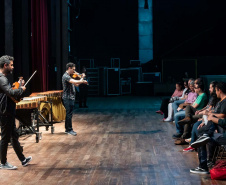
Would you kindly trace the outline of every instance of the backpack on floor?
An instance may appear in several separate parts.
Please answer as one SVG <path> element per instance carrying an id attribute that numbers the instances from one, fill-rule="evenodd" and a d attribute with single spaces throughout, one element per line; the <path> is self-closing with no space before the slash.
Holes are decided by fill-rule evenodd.
<path id="1" fill-rule="evenodd" d="M 222 160 L 218 160 L 220 161 L 217 161 L 215 166 L 210 170 L 211 179 L 215 180 L 219 180 L 222 179 L 220 180 L 226 179 L 226 161 Z"/>

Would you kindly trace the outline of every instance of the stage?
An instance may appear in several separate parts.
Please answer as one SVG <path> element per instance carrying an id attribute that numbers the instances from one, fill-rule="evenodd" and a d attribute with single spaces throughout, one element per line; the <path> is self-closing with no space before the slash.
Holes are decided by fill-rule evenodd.
<path id="1" fill-rule="evenodd" d="M 131 184 L 135 185 L 146 184 L 160 185 L 171 184 L 184 184 L 188 185 L 209 184 L 224 185 L 225 181 L 212 181 L 209 175 L 203 175 L 191 174 L 188 169 L 198 167 L 198 157 L 196 152 L 183 153 L 182 149 L 189 145 L 175 146 L 174 141 L 171 136 L 175 131 L 175 127 L 173 123 L 165 122 L 160 121 L 163 117 L 154 112 L 160 107 L 161 97 L 152 97 L 122 96 L 118 97 L 88 98 L 88 109 L 76 109 L 73 118 L 73 127 L 78 135 L 74 136 L 68 135 L 64 133 L 64 122 L 54 124 L 56 132 L 52 135 L 50 131 L 45 131 L 45 127 L 41 127 L 41 131 L 43 136 L 39 143 L 35 143 L 35 135 L 26 135 L 20 137 L 20 141 L 24 148 L 24 154 L 27 156 L 31 155 L 33 159 L 27 167 L 23 167 L 17 158 L 15 153 L 11 147 L 9 147 L 8 154 L 8 162 L 18 167 L 16 171 L 4 170 L 0 170 L 0 174 L 1 184 L 11 184 L 20 185 L 33 184 L 52 185 L 61 184 L 65 185 L 70 184 L 82 185 L 95 184 L 113 184 L 127 185 Z"/>

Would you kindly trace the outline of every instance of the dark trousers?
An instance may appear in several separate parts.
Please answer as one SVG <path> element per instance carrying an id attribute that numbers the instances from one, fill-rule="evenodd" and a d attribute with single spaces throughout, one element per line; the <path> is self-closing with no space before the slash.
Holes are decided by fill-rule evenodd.
<path id="1" fill-rule="evenodd" d="M 19 136 L 17 132 L 16 133 L 15 116 L 9 115 L 11 116 L 2 116 L 1 119 L 1 143 L 0 147 L 1 163 L 4 164 L 7 162 L 7 154 L 8 144 L 10 141 L 11 138 L 11 143 L 15 152 L 17 155 L 20 161 L 24 161 L 25 160 L 25 156 L 23 155 L 21 146 L 18 140 Z"/>
<path id="2" fill-rule="evenodd" d="M 202 168 L 206 169 L 208 168 L 207 165 L 207 148 L 208 150 L 209 160 L 212 160 L 213 154 L 216 146 L 222 145 L 226 145 L 226 137 L 223 137 L 223 134 L 220 135 L 222 136 L 214 138 L 216 137 L 214 136 L 213 136 L 208 144 L 203 146 L 199 148 L 198 147 L 199 161 L 200 162 L 199 167 Z M 219 135 L 221 134 L 216 134 Z"/>
<path id="3" fill-rule="evenodd" d="M 196 109 L 192 106 L 191 105 L 187 105 L 185 111 L 185 117 L 190 117 L 191 119 L 191 123 L 188 123 L 184 125 L 184 131 L 182 137 L 183 138 L 185 139 L 190 137 L 192 128 L 192 124 L 197 122 L 198 120 L 201 116 L 202 115 L 195 115 L 195 112 L 198 110 Z"/>
<path id="4" fill-rule="evenodd" d="M 190 117 L 192 120 L 192 116 L 196 114 L 194 113 L 198 110 L 197 109 L 190 105 L 187 105 L 185 111 L 185 117 Z M 196 119 L 195 123 L 197 121 Z"/>
<path id="5" fill-rule="evenodd" d="M 216 128 L 214 123 L 212 121 L 208 121 L 207 125 L 204 126 L 198 129 L 198 136 L 202 136 L 203 134 L 207 134 L 211 137 L 213 134 Z"/>
<path id="6" fill-rule="evenodd" d="M 168 116 L 168 106 L 170 98 L 163 98 L 162 101 L 160 109 L 164 114 L 164 118 L 167 118 Z"/>
<path id="7" fill-rule="evenodd" d="M 66 110 L 65 126 L 65 131 L 68 132 L 72 130 L 73 130 L 72 125 L 72 117 L 74 108 L 75 100 L 67 99 L 63 99 L 63 103 Z"/>
<path id="8" fill-rule="evenodd" d="M 214 148 L 215 150 L 216 145 L 225 144 L 226 140 L 224 137 L 219 137 L 215 138 L 214 136 L 214 132 L 216 128 L 221 134 L 223 131 L 223 129 L 221 128 L 216 127 L 216 126 L 212 121 L 208 121 L 207 125 L 199 129 L 198 130 L 198 135 L 200 136 L 204 134 L 208 134 L 211 138 L 212 137 L 211 141 L 207 144 L 208 152 L 210 161 L 212 159 Z M 198 149 L 199 155 L 199 159 L 201 169 L 202 168 L 207 168 L 207 151 L 206 146 L 203 146 Z"/>

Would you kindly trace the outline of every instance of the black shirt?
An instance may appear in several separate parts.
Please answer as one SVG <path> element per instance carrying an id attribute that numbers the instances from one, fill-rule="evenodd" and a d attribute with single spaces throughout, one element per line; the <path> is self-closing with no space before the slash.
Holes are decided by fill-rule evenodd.
<path id="1" fill-rule="evenodd" d="M 63 90 L 63 94 L 62 98 L 64 99 L 68 99 L 75 100 L 75 97 L 76 93 L 74 84 L 73 84 L 69 82 L 70 80 L 71 79 L 72 79 L 70 75 L 69 75 L 66 71 L 62 77 Z"/>
<path id="2" fill-rule="evenodd" d="M 217 113 L 226 114 L 226 98 L 224 99 L 223 100 L 218 102 L 215 107 L 214 109 L 214 113 Z"/>
<path id="3" fill-rule="evenodd" d="M 1 114 L 6 115 L 15 115 L 15 112 L 16 104 L 10 97 L 16 98 L 19 97 L 23 94 L 23 90 L 22 88 L 16 89 L 12 89 L 11 85 L 9 83 L 7 78 L 1 72 L 0 74 L 0 97 L 1 107 L 0 105 L 1 110 Z"/>

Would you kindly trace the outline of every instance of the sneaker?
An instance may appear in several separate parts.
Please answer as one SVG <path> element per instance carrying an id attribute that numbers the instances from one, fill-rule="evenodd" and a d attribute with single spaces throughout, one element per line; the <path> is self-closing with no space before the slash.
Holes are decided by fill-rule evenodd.
<path id="1" fill-rule="evenodd" d="M 157 114 L 159 114 L 163 115 L 163 112 L 160 110 L 156 111 Z"/>
<path id="2" fill-rule="evenodd" d="M 76 136 L 78 134 L 72 130 L 67 133 L 70 135 Z"/>
<path id="3" fill-rule="evenodd" d="M 194 169 L 190 169 L 191 174 L 192 173 L 201 174 L 209 174 L 209 173 L 208 169 L 203 169 L 199 167 L 198 167 Z"/>
<path id="4" fill-rule="evenodd" d="M 179 138 L 183 135 L 179 133 L 175 134 L 171 137 L 173 137 L 175 139 Z"/>
<path id="5" fill-rule="evenodd" d="M 30 161 L 32 160 L 32 156 L 27 157 L 23 162 L 22 160 L 22 166 L 27 166 Z"/>
<path id="6" fill-rule="evenodd" d="M 184 140 L 188 143 L 192 142 L 191 141 L 191 138 L 189 138 Z"/>
<path id="7" fill-rule="evenodd" d="M 17 169 L 17 167 L 10 164 L 11 163 L 6 162 L 5 164 L 1 164 L 0 167 L 2 169 L 13 170 Z"/>
<path id="8" fill-rule="evenodd" d="M 172 122 L 172 119 L 168 118 L 167 118 L 163 121 L 168 122 Z"/>
<path id="9" fill-rule="evenodd" d="M 190 146 L 188 147 L 184 149 L 183 148 L 183 152 L 191 152 L 195 151 L 195 148 L 193 148 Z"/>
<path id="10" fill-rule="evenodd" d="M 68 134 L 68 131 L 65 131 L 66 134 Z"/>
<path id="11" fill-rule="evenodd" d="M 193 143 L 192 142 L 191 147 L 196 148 L 198 148 L 208 143 L 210 139 L 210 137 L 206 135 L 204 135 L 202 136 Z"/>

